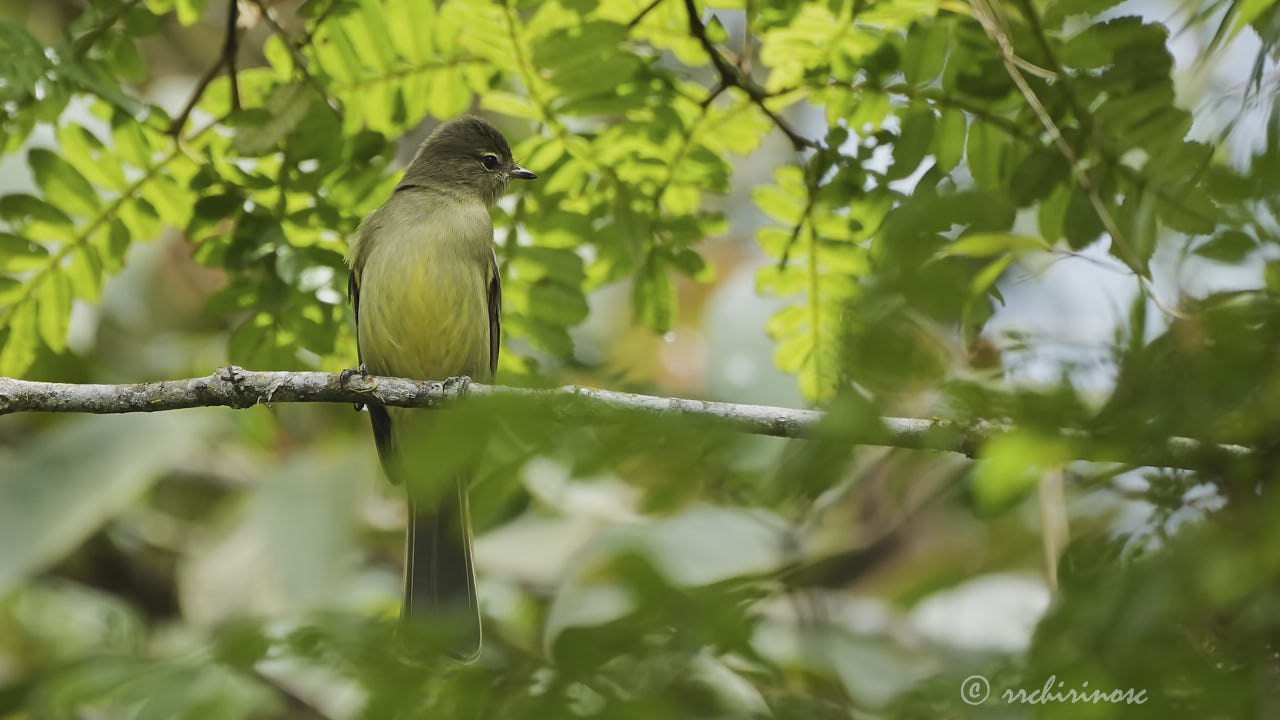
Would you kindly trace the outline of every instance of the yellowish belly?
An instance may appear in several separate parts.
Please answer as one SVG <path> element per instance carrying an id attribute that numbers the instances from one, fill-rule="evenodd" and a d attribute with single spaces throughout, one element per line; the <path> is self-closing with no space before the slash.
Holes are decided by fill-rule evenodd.
<path id="1" fill-rule="evenodd" d="M 488 268 L 455 256 L 431 257 L 431 253 L 375 252 L 368 260 L 362 273 L 358 335 L 362 358 L 370 373 L 422 379 L 441 380 L 448 377 L 466 375 L 482 382 L 491 379 L 487 292 Z"/>

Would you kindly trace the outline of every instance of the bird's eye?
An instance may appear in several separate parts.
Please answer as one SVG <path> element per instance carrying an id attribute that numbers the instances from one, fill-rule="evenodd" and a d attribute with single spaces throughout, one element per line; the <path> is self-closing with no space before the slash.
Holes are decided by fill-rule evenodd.
<path id="1" fill-rule="evenodd" d="M 497 156 L 492 154 L 485 154 L 482 159 L 482 163 L 486 169 L 491 170 L 496 169 L 499 163 Z"/>

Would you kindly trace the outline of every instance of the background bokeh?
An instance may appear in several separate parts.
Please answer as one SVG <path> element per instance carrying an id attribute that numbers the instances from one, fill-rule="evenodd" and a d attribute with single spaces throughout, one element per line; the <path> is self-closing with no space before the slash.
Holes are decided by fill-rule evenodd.
<path id="1" fill-rule="evenodd" d="M 539 180 L 505 198 L 495 213 L 507 301 L 500 383 L 543 387 L 565 384 L 831 411 L 831 438 L 799 441 L 738 435 L 707 426 L 619 417 L 580 427 L 529 407 L 468 403 L 430 441 L 442 464 L 478 463 L 472 494 L 487 647 L 476 664 L 406 657 L 396 643 L 404 511 L 400 493 L 381 478 L 365 415 L 345 406 L 283 404 L 136 415 L 0 417 L 0 718 L 775 717 L 1272 717 L 1280 705 L 1280 611 L 1274 432 L 1280 419 L 1275 302 L 1280 161 L 1275 2 L 710 1 L 695 24 L 678 0 L 585 2 L 241 1 L 236 8 L 236 86 L 226 79 L 226 0 L 0 0 L 0 374 L 57 382 L 128 382 L 205 375 L 220 367 L 339 370 L 356 364 L 341 255 L 358 220 L 386 197 L 415 147 L 440 120 L 471 110 L 497 121 Z M 838 437 L 885 415 L 1004 421 L 1022 429 L 985 445 L 976 462 L 956 454 L 849 445 Z M 1078 461 L 1060 427 L 1096 432 L 1120 460 L 1173 434 L 1255 448 L 1242 463 L 1207 454 L 1188 471 Z M 1006 703 L 1001 691 L 1042 688 L 1052 678 L 1066 688 L 1145 690 L 1146 704 Z M 1027 81 L 1077 157 L 1067 164 L 982 23 L 1006 32 Z M 986 703 L 963 702 L 961 681 L 976 674 L 991 681 Z M 439 638 L 427 627 L 418 641 L 427 659 Z M 714 64 L 696 29 L 734 71 Z"/>

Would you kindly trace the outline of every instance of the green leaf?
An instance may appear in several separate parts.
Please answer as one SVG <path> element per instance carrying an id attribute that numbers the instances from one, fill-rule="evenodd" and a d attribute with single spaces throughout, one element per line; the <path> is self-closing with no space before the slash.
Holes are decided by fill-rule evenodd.
<path id="1" fill-rule="evenodd" d="M 485 93 L 481 98 L 481 105 L 486 109 L 513 117 L 534 120 L 540 119 L 542 114 L 540 109 L 525 96 L 500 90 L 494 90 Z"/>
<path id="2" fill-rule="evenodd" d="M 969 171 L 978 187 L 989 190 L 1004 190 L 1005 160 L 1010 144 L 1006 135 L 991 123 L 976 121 L 969 130 L 966 148 L 966 157 Z"/>
<path id="3" fill-rule="evenodd" d="M 996 436 L 984 444 L 974 469 L 970 484 L 971 494 L 980 512 L 994 514 L 1008 509 L 1036 488 L 1044 472 L 1066 462 L 1070 457 L 1070 448 L 1059 438 L 1039 434 L 1032 431 L 1021 430 Z"/>
<path id="4" fill-rule="evenodd" d="M 241 122 L 232 123 L 235 128 L 231 146 L 239 153 L 248 156 L 260 155 L 274 148 L 306 118 L 310 110 L 312 90 L 303 82 L 275 86 L 264 104 L 263 113 L 246 118 Z"/>
<path id="5" fill-rule="evenodd" d="M 909 84 L 918 86 L 927 85 L 933 82 L 942 72 L 949 42 L 950 24 L 940 22 L 929 22 L 913 27 L 907 36 L 907 41 L 903 54 L 902 73 Z"/>
<path id="6" fill-rule="evenodd" d="M 808 288 L 809 278 L 803 268 L 798 267 L 793 263 L 782 269 L 772 263 L 758 269 L 756 277 L 756 288 L 759 293 L 784 297 L 794 295 L 804 291 Z"/>
<path id="7" fill-rule="evenodd" d="M 58 143 L 64 158 L 90 182 L 98 186 L 117 191 L 123 191 L 127 185 L 123 169 L 119 162 L 97 137 L 81 126 L 73 124 L 65 124 L 58 128 L 57 135 Z"/>
<path id="8" fill-rule="evenodd" d="M 875 132 L 879 130 L 893 108 L 889 95 L 885 93 L 870 91 L 861 93 L 848 115 L 848 128 L 858 132 Z"/>
<path id="9" fill-rule="evenodd" d="M 1158 204 L 1159 214 L 1165 225 L 1176 231 L 1188 234 L 1207 234 L 1214 230 L 1218 212 L 1216 207 L 1206 192 L 1188 192 L 1176 201 L 1161 198 Z"/>
<path id="10" fill-rule="evenodd" d="M 99 233 L 97 243 L 95 247 L 99 252 L 106 272 L 111 273 L 119 272 L 123 267 L 125 256 L 131 243 L 131 238 L 124 222 L 118 217 L 112 220 L 109 227 Z"/>
<path id="11" fill-rule="evenodd" d="M 124 17 L 124 26 L 127 33 L 132 36 L 138 38 L 150 36 L 157 34 L 161 28 L 160 18 L 145 7 L 134 7 L 127 12 Z"/>
<path id="12" fill-rule="evenodd" d="M 0 269 L 9 272 L 23 272 L 43 267 L 48 263 L 49 253 L 48 249 L 40 244 L 16 235 L 0 232 Z"/>
<path id="13" fill-rule="evenodd" d="M 180 23 L 185 26 L 189 26 L 199 21 L 202 17 L 209 0 L 176 0 L 177 17 Z"/>
<path id="14" fill-rule="evenodd" d="M 1232 37 L 1275 5 L 1277 0 L 1239 0 L 1236 20 L 1232 29 Z"/>
<path id="15" fill-rule="evenodd" d="M 572 327 L 586 319 L 589 309 L 585 298 L 578 287 L 550 280 L 543 280 L 533 284 L 529 291 L 529 313 L 532 318 L 546 321 L 565 327 Z"/>
<path id="16" fill-rule="evenodd" d="M 171 178 L 161 175 L 151 179 L 141 187 L 141 193 L 144 199 L 154 208 L 161 220 L 168 225 L 180 228 L 186 224 L 192 203 L 190 195 L 179 187 Z"/>
<path id="17" fill-rule="evenodd" d="M 1144 268 L 1155 251 L 1158 238 L 1156 216 L 1157 201 L 1155 195 L 1150 192 L 1134 190 L 1127 193 L 1116 215 L 1116 220 L 1122 231 L 1123 237 Z"/>
<path id="18" fill-rule="evenodd" d="M 887 180 L 895 180 L 908 177 L 916 170 L 931 144 L 936 119 L 932 109 L 927 107 L 922 107 L 911 112 L 903 121 L 901 132 L 894 143 L 894 162 L 885 175 Z"/>
<path id="19" fill-rule="evenodd" d="M 1024 207 L 1043 199 L 1068 178 L 1070 168 L 1056 148 L 1034 148 L 1018 163 L 1010 179 L 1010 197 L 1017 206 Z"/>
<path id="20" fill-rule="evenodd" d="M 1050 243 L 1056 242 L 1064 237 L 1064 226 L 1067 208 L 1072 192 L 1072 185 L 1059 185 L 1040 205 L 1038 212 L 1038 226 L 1041 236 Z"/>
<path id="21" fill-rule="evenodd" d="M 71 254 L 71 260 L 66 271 L 66 275 L 69 279 L 75 296 L 88 302 L 97 303 L 100 298 L 103 272 L 101 263 L 96 250 L 90 245 L 80 245 Z"/>
<path id="22" fill-rule="evenodd" d="M 1196 247 L 1194 254 L 1219 262 L 1232 264 L 1241 263 L 1243 259 L 1259 247 L 1256 240 L 1246 233 L 1236 230 L 1225 230 L 1215 235 L 1212 239 Z"/>
<path id="23" fill-rule="evenodd" d="M 988 257 L 1004 253 L 1021 254 L 1034 251 L 1048 251 L 1052 247 L 1041 238 L 1031 236 L 1008 233 L 974 233 L 963 237 L 939 250 L 937 256 Z"/>
<path id="24" fill-rule="evenodd" d="M 806 203 L 802 188 L 788 187 L 776 185 L 766 185 L 756 188 L 752 193 L 752 198 L 758 208 L 772 219 L 785 224 L 796 224 L 803 215 Z"/>
<path id="25" fill-rule="evenodd" d="M 713 282 L 715 278 L 715 266 L 706 262 L 705 258 L 692 248 L 681 248 L 668 258 L 669 263 L 678 271 L 700 282 Z"/>
<path id="26" fill-rule="evenodd" d="M 11 277 L 0 275 L 0 307 L 7 307 L 15 302 L 22 296 L 26 289 L 26 285 L 18 280 Z"/>
<path id="27" fill-rule="evenodd" d="M 664 333 L 671 329 L 673 323 L 676 304 L 675 288 L 666 267 L 655 255 L 651 254 L 640 270 L 635 280 L 633 291 L 633 305 L 635 319 L 659 333 Z"/>
<path id="28" fill-rule="evenodd" d="M 970 284 L 970 298 L 978 298 L 993 290 L 998 279 L 1015 259 L 1014 253 L 1008 253 L 991 262 L 975 275 Z"/>
<path id="29" fill-rule="evenodd" d="M 513 269 L 520 279 L 532 282 L 544 278 L 551 278 L 575 286 L 579 286 L 584 276 L 584 264 L 582 259 L 575 251 L 565 248 L 555 248 L 539 246 L 520 247 L 510 262 Z"/>
<path id="30" fill-rule="evenodd" d="M 1048 27 L 1055 28 L 1059 26 L 1066 17 L 1079 14 L 1092 15 L 1097 15 L 1120 3 L 1122 0 L 1058 0 L 1050 5 L 1044 16 L 1044 22 Z"/>
<path id="31" fill-rule="evenodd" d="M 245 197 L 237 193 L 226 193 L 201 197 L 194 205 L 191 220 L 187 225 L 186 232 L 191 239 L 198 241 L 210 235 L 209 231 L 238 218 L 242 212 L 245 201 Z"/>
<path id="32" fill-rule="evenodd" d="M 108 36 L 102 43 L 102 52 L 113 75 L 125 81 L 133 83 L 140 83 L 145 82 L 147 75 L 145 62 L 132 36 L 122 33 L 115 33 Z"/>
<path id="33" fill-rule="evenodd" d="M 136 168 L 145 169 L 150 167 L 153 155 L 149 141 L 140 124 L 127 114 L 117 108 L 112 115 L 111 122 L 113 150 L 119 155 L 122 160 Z"/>
<path id="34" fill-rule="evenodd" d="M 96 215 L 102 201 L 87 180 L 69 164 L 55 153 L 41 148 L 34 148 L 28 152 L 28 161 L 36 180 L 46 199 L 55 202 L 70 214 L 85 217 Z"/>
<path id="35" fill-rule="evenodd" d="M 378 66 L 385 68 L 393 66 L 396 61 L 396 48 L 382 4 L 379 0 L 360 0 L 360 12 L 352 15 L 349 25 L 352 38 L 360 56 L 368 61 L 376 58 Z"/>
<path id="36" fill-rule="evenodd" d="M 3 320 L 8 329 L 8 334 L 0 351 L 0 375 L 12 377 L 21 377 L 34 361 L 38 338 L 37 308 L 35 303 L 28 300 L 11 307 L 8 317 Z"/>
<path id="37" fill-rule="evenodd" d="M 25 228 L 27 236 L 39 239 L 63 239 L 71 236 L 75 224 L 68 215 L 41 199 L 28 194 L 13 194 L 0 197 L 0 218 L 14 226 Z"/>
<path id="38" fill-rule="evenodd" d="M 1065 208 L 1063 224 L 1064 233 L 1070 247 L 1074 249 L 1082 249 L 1097 240 L 1104 230 L 1103 223 L 1086 190 L 1073 184 L 1070 189 Z"/>
<path id="39" fill-rule="evenodd" d="M 431 30 L 437 26 L 435 3 L 412 0 L 386 0 L 385 9 L 391 35 L 399 54 L 413 61 L 422 61 L 434 57 L 436 47 Z"/>
<path id="40" fill-rule="evenodd" d="M 54 270 L 45 273 L 40 284 L 35 293 L 35 298 L 38 303 L 38 329 L 40 337 L 49 348 L 55 352 L 62 352 L 66 347 L 66 336 L 72 305 L 72 293 L 70 281 L 66 274 Z"/>
<path id="41" fill-rule="evenodd" d="M 958 165 L 964 154 L 967 126 L 966 119 L 962 111 L 950 108 L 942 109 L 941 119 L 933 138 L 933 153 L 940 171 L 948 173 Z"/>

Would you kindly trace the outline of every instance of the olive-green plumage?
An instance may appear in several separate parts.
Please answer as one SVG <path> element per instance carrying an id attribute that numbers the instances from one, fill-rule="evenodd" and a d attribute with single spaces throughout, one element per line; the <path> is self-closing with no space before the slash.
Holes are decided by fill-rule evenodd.
<path id="1" fill-rule="evenodd" d="M 437 380 L 461 375 L 488 382 L 495 372 L 499 347 L 501 293 L 492 241 L 493 230 L 489 210 L 505 190 L 510 179 L 536 177 L 513 162 L 507 142 L 493 126 L 480 118 L 465 116 L 440 126 L 423 144 L 391 197 L 363 221 L 347 255 L 351 270 L 348 292 L 356 314 L 358 347 L 362 364 L 373 374 Z M 458 477 L 447 493 L 426 493 L 414 479 L 425 471 L 418 464 L 428 460 L 410 452 L 430 428 L 431 416 L 424 410 L 369 407 L 379 454 L 388 477 L 409 490 L 409 509 L 403 618 L 423 617 L 434 612 L 465 624 L 455 655 L 470 659 L 479 652 L 481 635 L 472 558 L 466 477 Z"/>

